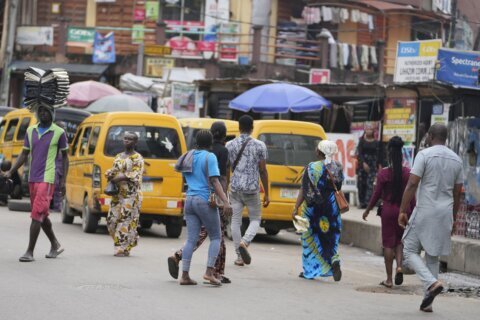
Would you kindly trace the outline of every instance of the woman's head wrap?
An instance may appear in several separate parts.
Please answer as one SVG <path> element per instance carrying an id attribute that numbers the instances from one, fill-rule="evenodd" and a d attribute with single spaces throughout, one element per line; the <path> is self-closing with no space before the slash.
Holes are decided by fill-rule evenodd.
<path id="1" fill-rule="evenodd" d="M 321 152 L 325 155 L 325 163 L 329 164 L 332 160 L 332 157 L 338 152 L 338 148 L 336 143 L 328 140 L 323 140 L 321 141 L 320 141 L 317 148 Z"/>

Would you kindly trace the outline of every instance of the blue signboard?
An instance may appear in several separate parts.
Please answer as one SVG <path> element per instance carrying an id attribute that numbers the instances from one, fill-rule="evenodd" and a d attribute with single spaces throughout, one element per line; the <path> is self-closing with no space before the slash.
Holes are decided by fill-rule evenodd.
<path id="1" fill-rule="evenodd" d="M 438 55 L 438 59 L 440 63 L 440 66 L 437 71 L 436 76 L 436 80 L 454 85 L 455 86 L 467 88 L 480 89 L 480 86 L 478 82 L 478 74 L 480 66 L 480 52 L 471 52 L 459 51 L 444 49 L 439 49 Z"/>
<path id="2" fill-rule="evenodd" d="M 93 52 L 93 58 L 92 56 L 93 63 L 115 63 L 116 58 L 115 49 L 114 33 L 112 32 L 103 37 L 100 33 L 96 32 L 95 34 Z"/>

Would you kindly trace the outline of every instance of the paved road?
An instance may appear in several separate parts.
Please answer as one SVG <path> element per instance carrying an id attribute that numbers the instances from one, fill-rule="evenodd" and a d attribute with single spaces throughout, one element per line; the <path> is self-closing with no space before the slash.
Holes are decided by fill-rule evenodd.
<path id="1" fill-rule="evenodd" d="M 163 226 L 154 226 L 150 231 L 142 233 L 141 241 L 130 258 L 116 258 L 112 256 L 112 244 L 104 226 L 95 234 L 84 234 L 78 220 L 72 225 L 62 225 L 58 215 L 52 215 L 55 230 L 67 251 L 56 260 L 48 260 L 43 257 L 50 247 L 46 238 L 42 233 L 38 242 L 34 263 L 19 263 L 17 259 L 26 248 L 29 223 L 28 213 L 10 212 L 4 208 L 0 208 L 0 302 L 0 320 L 30 319 L 108 320 L 137 319 L 351 319 L 421 319 L 433 317 L 417 311 L 422 297 L 414 293 L 419 291 L 419 284 L 415 277 L 407 275 L 405 286 L 390 291 L 376 286 L 383 278 L 383 259 L 362 250 L 345 246 L 341 246 L 342 262 L 344 277 L 340 283 L 335 283 L 330 279 L 310 281 L 297 278 L 300 268 L 300 250 L 298 236 L 283 231 L 276 238 L 261 234 L 252 246 L 253 265 L 241 268 L 233 266 L 232 243 L 228 241 L 227 274 L 234 283 L 218 288 L 205 286 L 183 287 L 169 277 L 165 259 L 183 243 L 183 239 L 167 239 Z M 477 319 L 480 312 L 480 300 L 449 295 L 445 295 L 438 298 L 434 306 L 434 319 Z M 206 259 L 206 246 L 194 255 L 191 275 L 200 281 Z M 462 281 L 479 284 L 478 279 L 460 277 Z"/>

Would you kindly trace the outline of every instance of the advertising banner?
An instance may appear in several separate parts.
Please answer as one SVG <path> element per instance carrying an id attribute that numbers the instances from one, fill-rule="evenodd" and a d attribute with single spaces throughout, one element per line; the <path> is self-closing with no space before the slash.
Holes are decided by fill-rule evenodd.
<path id="1" fill-rule="evenodd" d="M 134 9 L 134 21 L 139 22 L 141 22 L 145 20 L 146 14 L 145 7 L 143 7 L 139 6 Z"/>
<path id="2" fill-rule="evenodd" d="M 314 68 L 310 69 L 309 79 L 309 83 L 312 84 L 317 84 L 330 83 L 330 70 L 328 69 L 317 69 Z"/>
<path id="3" fill-rule="evenodd" d="M 351 128 L 350 132 L 355 135 L 356 139 L 358 140 L 363 136 L 365 129 L 367 126 L 374 129 L 374 137 L 376 140 L 380 140 L 381 130 L 381 121 L 367 121 L 365 122 L 352 122 L 351 124 Z"/>
<path id="4" fill-rule="evenodd" d="M 198 117 L 198 109 L 196 109 L 196 92 L 197 90 L 195 85 L 186 84 L 178 83 L 172 83 L 172 98 L 173 102 L 172 107 L 172 115 L 173 115 L 179 118 Z"/>
<path id="5" fill-rule="evenodd" d="M 431 119 L 431 125 L 432 125 L 436 123 L 440 123 L 446 125 L 448 125 L 448 118 L 449 114 L 450 104 L 446 103 L 445 104 L 441 103 L 439 103 L 433 105 Z"/>
<path id="6" fill-rule="evenodd" d="M 439 50 L 438 57 L 440 64 L 436 74 L 436 79 L 439 81 L 452 84 L 459 87 L 479 89 L 480 87 L 478 81 L 478 75 L 480 64 L 480 52 L 472 52 L 451 50 L 443 48 Z"/>
<path id="7" fill-rule="evenodd" d="M 229 21 L 229 0 L 206 0 L 205 11 L 205 32 L 207 32 L 204 37 L 205 41 L 213 42 L 217 41 L 217 37 L 216 33 L 218 32 L 219 24 L 224 23 Z"/>
<path id="8" fill-rule="evenodd" d="M 166 44 L 171 50 L 171 57 L 194 58 L 203 58 L 203 52 L 211 52 L 215 51 L 215 43 L 206 41 L 195 41 L 188 37 L 182 36 L 178 36 L 168 40 Z"/>
<path id="9" fill-rule="evenodd" d="M 113 32 L 108 33 L 106 36 L 102 36 L 100 33 L 96 32 L 95 35 L 93 52 L 92 59 L 93 63 L 97 63 L 101 64 L 106 63 L 115 63 L 116 59 L 115 47 L 114 34 Z"/>
<path id="10" fill-rule="evenodd" d="M 170 58 L 145 57 L 144 62 L 144 75 L 150 77 L 155 77 L 160 78 L 163 76 L 163 72 L 164 68 L 173 68 L 174 66 L 174 59 Z"/>
<path id="11" fill-rule="evenodd" d="M 220 53 L 219 58 L 223 61 L 238 62 L 238 45 L 240 41 L 239 33 L 240 35 L 240 24 L 236 23 L 220 23 L 220 31 L 221 35 L 219 41 L 219 49 Z"/>
<path id="12" fill-rule="evenodd" d="M 407 82 L 420 82 L 434 80 L 435 63 L 437 59 L 438 52 L 442 45 L 441 39 L 437 40 L 416 41 L 410 42 L 398 42 L 397 49 L 394 78 L 394 82 L 398 83 Z"/>
<path id="13" fill-rule="evenodd" d="M 145 28 L 143 25 L 139 24 L 134 24 L 132 28 L 132 43 L 135 44 L 141 43 L 144 41 L 145 33 Z"/>
<path id="14" fill-rule="evenodd" d="M 385 111 L 383 127 L 383 142 L 387 142 L 394 136 L 400 136 L 405 143 L 415 142 L 415 123 L 416 103 L 416 99 L 408 98 L 387 98 L 385 101 Z"/>
<path id="15" fill-rule="evenodd" d="M 93 45 L 95 36 L 95 29 L 93 28 L 70 27 L 69 27 L 68 26 L 67 37 L 67 46 L 90 47 Z"/>
<path id="16" fill-rule="evenodd" d="M 146 1 L 145 6 L 146 16 L 147 20 L 151 20 L 155 21 L 158 19 L 159 13 L 159 2 L 157 1 Z"/>
<path id="17" fill-rule="evenodd" d="M 16 44 L 21 45 L 44 45 L 53 46 L 53 27 L 42 27 L 20 26 L 22 27 L 17 27 Z"/>
<path id="18" fill-rule="evenodd" d="M 338 147 L 338 153 L 335 155 L 334 160 L 340 162 L 343 167 L 343 171 L 345 179 L 341 189 L 345 192 L 357 192 L 356 168 L 357 162 L 355 157 L 355 153 L 358 140 L 354 134 L 347 134 L 327 133 L 327 136 L 330 141 L 335 141 Z"/>

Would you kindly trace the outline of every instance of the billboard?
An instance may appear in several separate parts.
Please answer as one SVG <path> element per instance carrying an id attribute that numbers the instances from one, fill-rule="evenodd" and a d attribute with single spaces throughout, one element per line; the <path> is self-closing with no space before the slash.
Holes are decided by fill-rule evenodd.
<path id="1" fill-rule="evenodd" d="M 394 136 L 399 136 L 407 143 L 415 141 L 415 125 L 416 103 L 416 99 L 412 98 L 387 98 L 385 101 L 385 110 L 383 126 L 383 142 L 387 142 Z"/>
<path id="2" fill-rule="evenodd" d="M 439 81 L 451 84 L 459 87 L 479 89 L 478 76 L 480 65 L 480 53 L 478 52 L 460 51 L 441 48 L 438 53 L 439 67 L 436 74 L 436 79 Z"/>
<path id="3" fill-rule="evenodd" d="M 434 79 L 435 64 L 438 52 L 442 45 L 441 40 L 436 40 L 417 41 L 407 42 L 398 42 L 397 49 L 394 78 L 394 82 L 398 83 L 411 82 L 418 82 L 429 81 Z"/>

